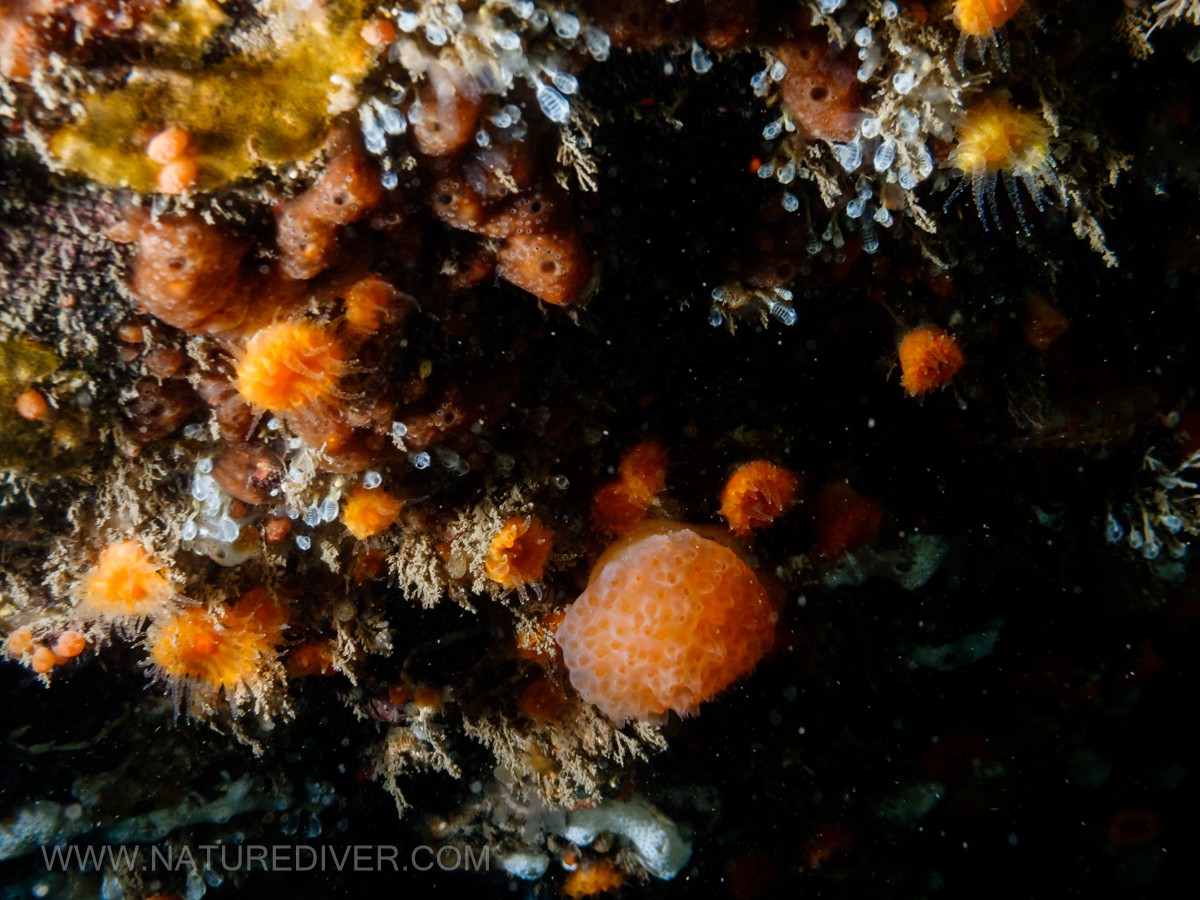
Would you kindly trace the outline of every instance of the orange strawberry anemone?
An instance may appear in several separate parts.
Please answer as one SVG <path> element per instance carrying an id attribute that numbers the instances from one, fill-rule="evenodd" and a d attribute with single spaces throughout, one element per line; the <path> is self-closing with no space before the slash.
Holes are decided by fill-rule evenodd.
<path id="1" fill-rule="evenodd" d="M 274 411 L 289 411 L 336 395 L 338 381 L 348 370 L 348 353 L 327 328 L 304 320 L 274 322 L 254 334 L 247 343 L 243 355 L 236 368 L 236 386 L 239 394 L 252 405 Z"/>
<path id="2" fill-rule="evenodd" d="M 720 515 L 726 519 L 731 530 L 740 537 L 747 537 L 755 530 L 769 526 L 791 506 L 801 483 L 799 477 L 789 470 L 764 460 L 757 460 L 740 466 L 729 478 L 722 492 Z"/>
<path id="3" fill-rule="evenodd" d="M 910 396 L 918 396 L 944 386 L 952 380 L 964 363 L 965 357 L 956 340 L 939 326 L 927 325 L 906 333 L 899 347 L 899 358 L 902 376 L 901 384 Z"/>
<path id="4" fill-rule="evenodd" d="M 552 551 L 553 541 L 553 531 L 533 515 L 513 517 L 507 520 L 491 541 L 485 561 L 486 572 L 491 580 L 507 588 L 519 587 L 540 581 Z"/>
<path id="5" fill-rule="evenodd" d="M 105 620 L 133 622 L 162 610 L 174 594 L 173 589 L 145 547 L 137 540 L 125 540 L 108 546 L 102 551 L 96 564 L 84 576 L 80 590 L 81 607 L 84 612 Z"/>

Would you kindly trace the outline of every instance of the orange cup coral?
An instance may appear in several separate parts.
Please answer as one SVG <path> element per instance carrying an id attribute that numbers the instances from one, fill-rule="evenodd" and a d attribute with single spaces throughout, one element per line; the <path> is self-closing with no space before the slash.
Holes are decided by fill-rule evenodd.
<path id="1" fill-rule="evenodd" d="M 84 612 L 105 620 L 133 622 L 162 610 L 174 594 L 173 589 L 143 545 L 135 540 L 124 540 L 106 547 L 101 553 L 96 565 L 85 574 L 80 589 L 81 608 Z"/>
<path id="2" fill-rule="evenodd" d="M 236 368 L 236 386 L 239 394 L 252 405 L 275 411 L 287 411 L 336 395 L 337 380 L 348 370 L 347 351 L 324 326 L 302 320 L 275 322 L 258 331 L 247 343 L 244 353 Z"/>
<path id="3" fill-rule="evenodd" d="M 568 610 L 556 636 L 573 685 L 585 699 L 614 720 L 657 718 L 670 710 L 686 716 L 751 671 L 773 644 L 777 614 L 761 582 L 745 562 L 729 548 L 679 523 L 656 523 L 643 526 L 608 549 L 597 562 L 585 591 Z"/>
<path id="4" fill-rule="evenodd" d="M 353 490 L 342 511 L 342 520 L 349 533 L 359 540 L 363 540 L 387 529 L 396 522 L 403 508 L 403 501 L 379 488 L 368 489 L 360 485 Z"/>
<path id="5" fill-rule="evenodd" d="M 233 621 L 228 626 L 212 612 L 200 607 L 190 607 L 155 621 L 147 635 L 150 661 L 159 674 L 170 680 L 198 689 L 232 689 L 253 683 L 273 654 L 273 648 L 268 638 L 253 628 L 244 627 L 245 623 Z"/>
<path id="6" fill-rule="evenodd" d="M 485 560 L 485 566 L 488 577 L 493 581 L 507 588 L 519 588 L 527 584 L 539 582 L 552 551 L 553 532 L 534 515 L 513 517 L 507 520 L 491 541 Z"/>
<path id="7" fill-rule="evenodd" d="M 771 525 L 793 503 L 800 484 L 799 476 L 789 470 L 764 460 L 758 460 L 740 466 L 728 479 L 722 492 L 720 515 L 726 519 L 731 530 L 741 537 L 747 537 L 755 530 Z"/>
<path id="8" fill-rule="evenodd" d="M 901 384 L 910 396 L 918 396 L 943 386 L 950 382 L 965 362 L 964 355 L 956 340 L 940 327 L 930 325 L 917 328 L 907 333 L 902 340 L 899 349 L 899 359 L 901 370 Z"/>

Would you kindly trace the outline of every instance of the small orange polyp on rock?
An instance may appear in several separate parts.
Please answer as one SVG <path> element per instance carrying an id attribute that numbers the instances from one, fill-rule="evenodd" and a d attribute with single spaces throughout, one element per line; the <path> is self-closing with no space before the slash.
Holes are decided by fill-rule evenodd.
<path id="1" fill-rule="evenodd" d="M 726 519 L 731 530 L 741 537 L 747 537 L 755 530 L 771 525 L 793 503 L 800 484 L 799 476 L 789 470 L 764 460 L 758 460 L 740 466 L 727 481 L 722 493 L 720 515 Z"/>
<path id="2" fill-rule="evenodd" d="M 258 331 L 247 343 L 243 355 L 236 368 L 236 386 L 239 394 L 252 405 L 275 411 L 289 411 L 316 401 L 336 395 L 337 383 L 348 367 L 346 350 L 326 328 L 311 322 L 296 320 L 275 322 Z"/>
<path id="3" fill-rule="evenodd" d="M 81 610 L 104 620 L 133 622 L 162 610 L 174 594 L 173 589 L 143 545 L 135 540 L 125 540 L 109 546 L 102 551 L 96 565 L 85 574 L 80 588 Z"/>
<path id="4" fill-rule="evenodd" d="M 1025 0 L 955 0 L 952 16 L 954 23 L 963 34 L 972 37 L 986 37 L 1012 19 L 1024 5 Z"/>
<path id="5" fill-rule="evenodd" d="M 930 325 L 917 328 L 907 333 L 902 340 L 899 349 L 899 359 L 901 370 L 901 385 L 911 397 L 921 395 L 949 383 L 963 365 L 965 358 L 956 340 L 940 327 Z"/>
<path id="6" fill-rule="evenodd" d="M 392 526 L 398 519 L 403 507 L 403 501 L 378 488 L 368 489 L 360 485 L 353 490 L 342 511 L 342 521 L 350 534 L 359 540 L 364 540 Z"/>
<path id="7" fill-rule="evenodd" d="M 729 548 L 680 523 L 647 523 L 608 549 L 597 562 L 585 591 L 568 610 L 556 635 L 572 683 L 581 696 L 614 720 L 658 718 L 669 710 L 687 716 L 752 670 L 774 643 L 777 614 L 760 580 L 744 561 Z"/>
<path id="8" fill-rule="evenodd" d="M 519 587 L 540 581 L 552 551 L 553 532 L 535 516 L 518 516 L 507 520 L 491 541 L 485 561 L 486 574 L 493 581 L 507 588 Z"/>
<path id="9" fill-rule="evenodd" d="M 633 502 L 644 508 L 653 505 L 658 495 L 665 490 L 668 452 L 665 446 L 655 442 L 644 442 L 631 448 L 623 455 L 619 467 L 620 480 L 626 494 Z"/>

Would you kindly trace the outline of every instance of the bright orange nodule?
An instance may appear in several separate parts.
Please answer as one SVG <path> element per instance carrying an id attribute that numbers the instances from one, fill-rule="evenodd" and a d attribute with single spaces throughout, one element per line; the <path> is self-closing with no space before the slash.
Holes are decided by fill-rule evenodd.
<path id="1" fill-rule="evenodd" d="M 720 515 L 726 519 L 732 532 L 746 538 L 754 530 L 769 526 L 793 504 L 800 482 L 799 476 L 789 470 L 764 460 L 758 460 L 740 466 L 730 477 L 722 490 Z"/>
<path id="2" fill-rule="evenodd" d="M 131 539 L 112 544 L 102 551 L 96 564 L 84 576 L 80 590 L 80 596 L 84 610 L 103 619 L 118 620 L 135 620 L 160 611 L 173 595 L 173 589 L 141 542 Z"/>
<path id="3" fill-rule="evenodd" d="M 910 396 L 917 396 L 943 386 L 951 380 L 963 365 L 965 358 L 956 340 L 940 327 L 930 325 L 918 328 L 905 335 L 899 347 L 899 358 L 902 376 L 901 384 Z"/>
<path id="4" fill-rule="evenodd" d="M 489 579 L 505 587 L 516 587 L 540 581 L 552 551 L 553 541 L 553 531 L 546 526 L 535 515 L 514 517 L 507 520 L 491 541 L 485 561 L 485 566 Z"/>
<path id="5" fill-rule="evenodd" d="M 150 659 L 158 671 L 169 678 L 194 682 L 207 687 L 230 689 L 252 681 L 272 653 L 270 642 L 261 634 L 250 628 L 224 626 L 219 617 L 203 608 L 191 607 L 156 620 L 147 635 Z"/>
<path id="6" fill-rule="evenodd" d="M 276 411 L 289 411 L 335 395 L 338 381 L 348 370 L 347 352 L 327 328 L 311 322 L 299 320 L 275 322 L 260 330 L 247 342 L 243 356 L 236 368 L 236 387 L 242 397 L 255 406 Z"/>
<path id="7" fill-rule="evenodd" d="M 604 859 L 585 864 L 570 873 L 563 885 L 562 891 L 565 896 L 574 900 L 614 891 L 620 888 L 624 881 L 624 877 L 609 860 Z"/>
<path id="8" fill-rule="evenodd" d="M 666 487 L 667 448 L 655 442 L 644 442 L 629 449 L 622 457 L 619 468 L 619 477 L 626 494 L 632 502 L 644 508 L 650 507 Z"/>
<path id="9" fill-rule="evenodd" d="M 827 560 L 834 560 L 875 540 L 879 533 L 882 524 L 883 508 L 879 502 L 863 496 L 845 482 L 838 482 L 825 486 L 814 499 L 813 528 L 819 554 Z"/>
<path id="10" fill-rule="evenodd" d="M 597 562 L 585 591 L 569 608 L 556 635 L 571 682 L 581 696 L 615 721 L 654 718 L 672 710 L 681 715 L 697 713 L 699 706 L 754 669 L 774 642 L 777 612 L 759 578 L 733 550 L 680 523 L 660 522 L 643 525 L 608 549 Z"/>
<path id="11" fill-rule="evenodd" d="M 961 32 L 971 37 L 986 37 L 1012 19 L 1020 10 L 1026 0 L 955 0 L 953 11 L 953 20 Z"/>
<path id="12" fill-rule="evenodd" d="M 360 485 L 353 490 L 342 511 L 342 521 L 346 528 L 356 539 L 363 540 L 387 529 L 396 522 L 403 508 L 403 501 L 379 488 L 368 489 Z"/>
<path id="13" fill-rule="evenodd" d="M 64 631 L 59 636 L 53 648 L 54 656 L 66 659 L 77 657 L 86 649 L 87 643 L 86 638 L 80 633 L 76 631 Z"/>

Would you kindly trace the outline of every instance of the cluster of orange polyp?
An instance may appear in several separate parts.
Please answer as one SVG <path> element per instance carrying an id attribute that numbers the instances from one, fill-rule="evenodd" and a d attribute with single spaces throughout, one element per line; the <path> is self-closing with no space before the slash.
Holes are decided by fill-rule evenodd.
<path id="1" fill-rule="evenodd" d="M 260 418 L 279 420 L 310 449 L 320 451 L 320 465 L 328 471 L 351 473 L 425 449 L 502 415 L 507 403 L 472 395 L 472 385 L 453 380 L 438 387 L 415 354 L 403 352 L 409 319 L 419 310 L 441 316 L 455 297 L 474 290 L 508 294 L 496 302 L 534 302 L 498 282 L 506 282 L 547 302 L 565 307 L 577 301 L 591 274 L 590 258 L 576 229 L 565 194 L 541 177 L 524 144 L 459 151 L 442 141 L 421 162 L 430 168 L 397 189 L 385 190 L 377 163 L 363 151 L 356 133 L 339 128 L 331 138 L 323 171 L 305 191 L 274 206 L 272 236 L 242 234 L 193 212 L 152 217 L 135 208 L 111 236 L 133 244 L 130 286 L 143 310 L 161 322 L 192 335 L 208 337 L 212 359 L 199 381 L 199 395 L 214 411 L 223 440 L 222 458 L 234 456 L 246 463 L 217 475 L 227 493 L 249 503 L 265 499 L 260 470 L 267 455 L 255 435 Z M 443 223 L 479 236 L 471 242 L 437 241 L 430 262 L 430 229 L 446 237 L 447 227 L 425 216 L 426 205 Z M 490 395 L 504 379 L 484 379 Z M 447 115 L 468 114 L 452 104 Z"/>

